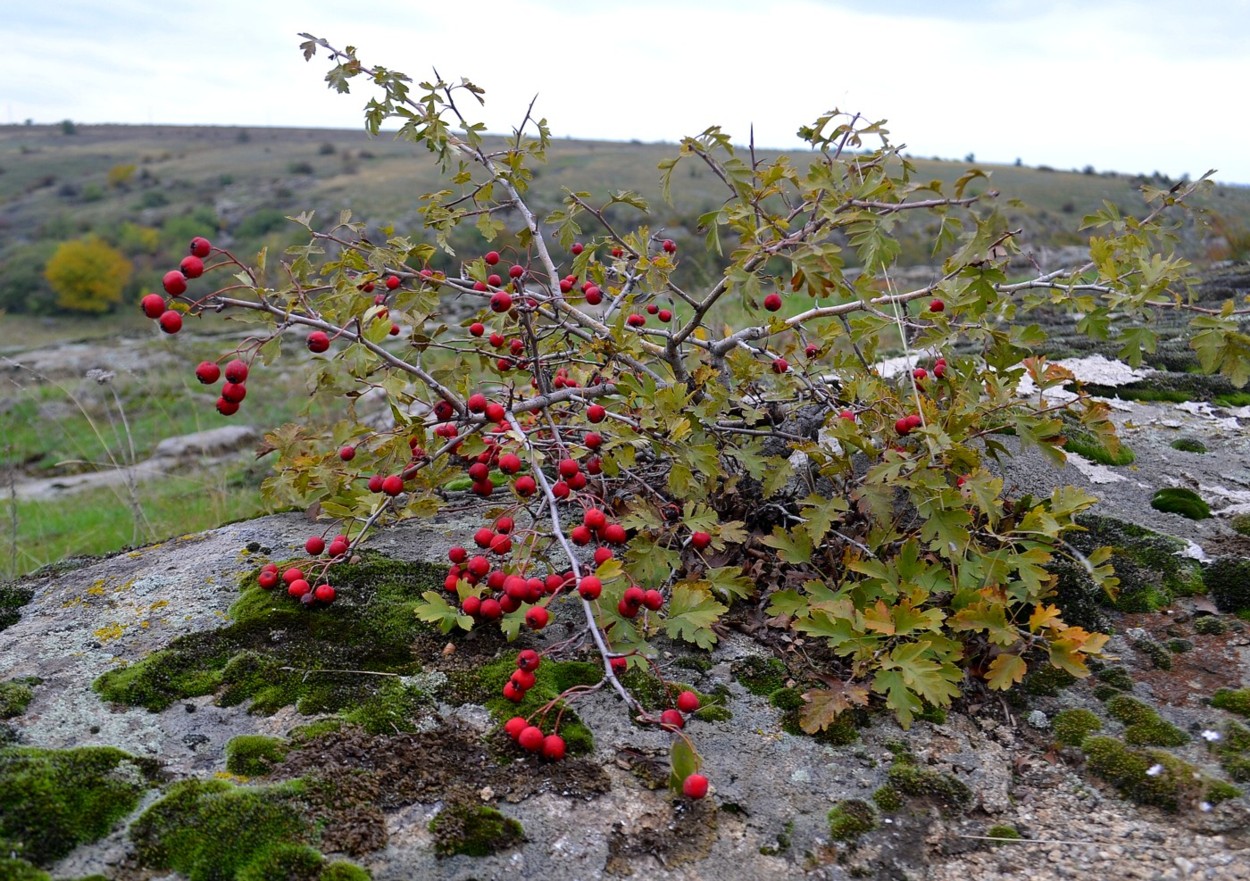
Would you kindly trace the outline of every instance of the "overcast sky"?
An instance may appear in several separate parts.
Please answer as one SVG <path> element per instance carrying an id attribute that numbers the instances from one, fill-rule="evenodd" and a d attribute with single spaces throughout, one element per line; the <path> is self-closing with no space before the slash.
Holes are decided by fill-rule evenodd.
<path id="1" fill-rule="evenodd" d="M 334 0 L 228 0 L 179 3 L 162 0 L 0 0 L 6 45 L 0 57 L 0 122 L 98 122 L 358 127 L 369 89 L 363 84 L 344 97 L 326 90 L 324 57 L 305 63 L 298 49 L 300 30 L 359 48 L 362 59 L 426 78 L 435 66 L 445 79 L 468 77 L 488 91 L 482 119 L 492 131 L 509 131 L 533 96 L 557 136 L 671 142 L 716 123 L 743 142 L 752 123 L 759 146 L 793 147 L 797 126 L 834 107 L 889 121 L 893 138 L 915 155 L 1002 162 L 1195 176 L 1216 167 L 1218 180 L 1250 184 L 1250 121 L 1245 94 L 1250 78 L 1250 0 L 750 0 L 460 0 Z"/>

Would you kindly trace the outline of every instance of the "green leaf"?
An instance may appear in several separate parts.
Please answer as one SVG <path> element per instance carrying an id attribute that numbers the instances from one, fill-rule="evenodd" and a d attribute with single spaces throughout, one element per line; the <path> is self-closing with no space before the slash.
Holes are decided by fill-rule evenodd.
<path id="1" fill-rule="evenodd" d="M 460 614 L 459 610 L 450 606 L 443 596 L 433 591 L 427 591 L 422 594 L 425 603 L 416 605 L 414 611 L 419 620 L 436 625 L 443 634 L 450 633 L 456 626 L 467 631 L 472 629 L 474 621 L 472 617 Z"/>
<path id="2" fill-rule="evenodd" d="M 690 743 L 682 738 L 674 740 L 671 750 L 671 769 L 669 781 L 669 787 L 676 794 L 682 794 L 684 781 L 692 774 L 698 772 L 701 766 L 701 758 Z"/>
<path id="3" fill-rule="evenodd" d="M 762 543 L 777 550 L 779 558 L 786 563 L 797 564 L 803 564 L 811 561 L 813 547 L 810 538 L 805 530 L 791 532 L 778 525 L 773 528 L 772 534 L 761 539 Z"/>
<path id="4" fill-rule="evenodd" d="M 674 586 L 668 605 L 668 615 L 664 622 L 665 630 L 669 638 L 680 639 L 708 650 L 714 646 L 718 638 L 710 628 L 728 608 L 713 598 L 707 589 L 685 583 L 680 583 Z"/>
<path id="5" fill-rule="evenodd" d="M 753 580 L 745 576 L 739 567 L 722 567 L 708 570 L 704 576 L 714 592 L 728 602 L 738 599 L 743 599 L 755 592 L 757 585 Z"/>
<path id="6" fill-rule="evenodd" d="M 912 643 L 898 645 L 891 651 L 888 660 L 883 660 L 883 664 L 899 671 L 906 686 L 931 704 L 945 707 L 955 697 L 960 696 L 956 683 L 962 679 L 962 670 L 948 661 L 939 662 L 932 657 L 931 642 L 923 640 Z"/>

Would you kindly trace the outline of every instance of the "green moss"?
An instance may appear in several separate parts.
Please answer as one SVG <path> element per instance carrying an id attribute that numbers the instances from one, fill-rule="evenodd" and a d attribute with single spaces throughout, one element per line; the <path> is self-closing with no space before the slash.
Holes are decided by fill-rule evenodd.
<path id="1" fill-rule="evenodd" d="M 52 881 L 51 876 L 22 859 L 16 859 L 0 856 L 0 877 L 9 881 Z"/>
<path id="2" fill-rule="evenodd" d="M 323 856 L 316 850 L 306 845 L 290 844 L 277 844 L 263 851 L 234 875 L 236 881 L 274 881 L 279 878 L 283 881 L 319 881 L 325 861 Z"/>
<path id="3" fill-rule="evenodd" d="M 1250 782 L 1250 729 L 1236 722 L 1231 721 L 1225 726 L 1222 736 L 1219 740 L 1209 744 L 1210 748 L 1216 753 L 1222 767 L 1232 780 L 1239 782 Z"/>
<path id="4" fill-rule="evenodd" d="M 1212 600 L 1220 611 L 1235 614 L 1250 610 L 1250 559 L 1235 557 L 1220 557 L 1210 563 L 1204 573 L 1204 579 Z"/>
<path id="5" fill-rule="evenodd" d="M 781 688 L 785 687 L 789 674 L 783 662 L 776 658 L 770 657 L 752 656 L 734 663 L 731 669 L 733 675 L 751 694 L 766 697 Z"/>
<path id="6" fill-rule="evenodd" d="M 1064 427 L 1065 442 L 1064 449 L 1096 463 L 1108 466 L 1123 466 L 1131 464 L 1135 461 L 1135 453 L 1125 444 L 1119 443 L 1114 450 L 1099 436 L 1083 428 L 1076 421 L 1068 420 Z"/>
<path id="7" fill-rule="evenodd" d="M 989 827 L 986 832 L 987 837 L 1006 840 L 1021 840 L 1022 836 L 1013 826 L 1002 824 Z M 996 847 L 1001 842 L 995 842 Z"/>
<path id="8" fill-rule="evenodd" d="M 926 799 L 938 806 L 944 813 L 951 814 L 963 813 L 973 802 L 972 791 L 961 781 L 949 775 L 927 769 L 923 769 L 906 759 L 896 758 L 887 775 L 889 785 L 903 795 Z"/>
<path id="9" fill-rule="evenodd" d="M 1250 688 L 1244 688 L 1239 690 L 1225 689 L 1220 689 L 1216 691 L 1211 700 L 1211 705 L 1243 716 L 1250 717 Z"/>
<path id="10" fill-rule="evenodd" d="M 244 776 L 262 776 L 269 773 L 284 760 L 290 747 L 282 739 L 260 735 L 241 735 L 233 738 L 226 744 L 226 769 L 232 773 Z"/>
<path id="11" fill-rule="evenodd" d="M 693 714 L 695 719 L 705 722 L 712 722 L 727 721 L 733 718 L 733 713 L 725 706 L 718 704 L 712 704 L 707 706 L 702 707 Z"/>
<path id="12" fill-rule="evenodd" d="M 346 723 L 358 725 L 371 734 L 389 734 L 415 731 L 417 722 L 422 716 L 422 710 L 430 708 L 432 704 L 430 697 L 420 690 L 404 683 L 398 679 L 387 679 L 379 686 L 377 692 L 357 707 L 343 712 L 342 717 Z M 302 703 L 301 709 L 308 712 L 320 712 Z"/>
<path id="13" fill-rule="evenodd" d="M 1233 517 L 1230 521 L 1230 526 L 1239 534 L 1246 536 L 1250 536 L 1250 514 L 1240 514 Z"/>
<path id="14" fill-rule="evenodd" d="M 838 802 L 830 811 L 828 817 L 831 838 L 838 841 L 852 841 L 875 828 L 877 824 L 876 812 L 871 804 L 859 799 L 849 799 Z"/>
<path id="15" fill-rule="evenodd" d="M 894 813 L 902 809 L 904 802 L 902 794 L 894 786 L 884 785 L 873 792 L 872 799 L 879 809 L 885 813 Z"/>
<path id="16" fill-rule="evenodd" d="M 1194 623 L 1193 629 L 1195 633 L 1203 635 L 1222 635 L 1228 631 L 1228 624 L 1224 619 L 1216 616 L 1205 616 L 1197 619 Z"/>
<path id="17" fill-rule="evenodd" d="M 781 688 L 771 694 L 769 698 L 770 702 L 775 707 L 782 710 L 797 710 L 802 707 L 805 703 L 802 696 L 802 692 L 794 688 Z"/>
<path id="18" fill-rule="evenodd" d="M 429 829 L 434 837 L 434 851 L 440 856 L 462 855 L 480 857 L 514 847 L 524 840 L 524 832 L 520 823 L 489 806 L 458 804 L 451 804 L 440 811 L 429 824 Z"/>
<path id="19" fill-rule="evenodd" d="M 1155 669 L 1168 670 L 1172 669 L 1173 664 L 1170 652 L 1163 646 L 1153 640 L 1146 638 L 1141 638 L 1134 641 L 1133 646 L 1147 657 Z"/>
<path id="20" fill-rule="evenodd" d="M 711 669 L 714 665 L 709 658 L 698 656 L 683 656 L 676 659 L 674 663 L 676 666 L 696 671 L 700 673 L 705 673 Z"/>
<path id="21" fill-rule="evenodd" d="M 1127 669 L 1121 666 L 1107 666 L 1095 673 L 1095 677 L 1115 690 L 1126 692 L 1131 691 L 1133 687 L 1133 681 Z"/>
<path id="22" fill-rule="evenodd" d="M 1139 746 L 1155 746 L 1174 747 L 1184 745 L 1190 741 L 1189 736 L 1179 728 L 1161 719 L 1140 722 L 1126 726 L 1124 738 L 1127 743 Z"/>
<path id="23" fill-rule="evenodd" d="M 12 583 L 0 583 L 0 631 L 5 630 L 20 619 L 20 609 L 31 601 L 34 594 L 33 589 Z"/>
<path id="24" fill-rule="evenodd" d="M 85 747 L 68 750 L 50 750 L 21 747 L 6 747 L 0 749 L 0 851 L 42 866 L 69 853 L 76 845 L 97 840 L 110 832 L 116 822 L 134 810 L 142 793 L 153 785 L 158 767 L 154 761 L 136 758 L 111 747 Z"/>
<path id="25" fill-rule="evenodd" d="M 1160 717 L 1155 710 L 1136 698 L 1125 694 L 1118 694 L 1109 699 L 1105 704 L 1108 714 L 1114 719 L 1123 724 L 1128 725 L 1158 721 Z"/>
<path id="26" fill-rule="evenodd" d="M 781 832 L 777 834 L 775 846 L 766 845 L 759 847 L 759 854 L 767 856 L 777 856 L 789 850 L 792 845 L 792 838 L 794 827 L 794 820 L 787 821 Z M 721 809 L 724 810 L 724 804 Z"/>
<path id="27" fill-rule="evenodd" d="M 1170 446 L 1176 450 L 1186 452 L 1198 454 L 1206 454 L 1207 448 L 1200 440 L 1190 437 L 1182 437 L 1171 442 Z"/>
<path id="28" fill-rule="evenodd" d="M 309 612 L 282 594 L 260 590 L 252 576 L 245 579 L 241 596 L 230 609 L 231 623 L 222 629 L 179 637 L 167 648 L 135 664 L 106 673 L 95 681 L 95 688 L 106 700 L 160 710 L 183 698 L 218 692 L 221 705 L 234 705 L 250 699 L 253 712 L 268 713 L 294 703 L 302 712 L 333 712 L 361 705 L 387 688 L 384 678 L 341 670 L 412 674 L 420 670 L 411 647 L 424 628 L 412 612 L 422 592 L 442 583 L 439 568 L 369 557 L 362 564 L 337 568 L 333 577 L 340 596 L 333 606 Z"/>
<path id="29" fill-rule="evenodd" d="M 1102 729 L 1102 722 L 1096 715 L 1087 709 L 1080 708 L 1063 710 L 1056 714 L 1052 722 L 1052 729 L 1058 742 L 1067 746 L 1079 746 L 1086 737 Z"/>
<path id="30" fill-rule="evenodd" d="M 853 713 L 847 712 L 841 713 L 832 724 L 810 736 L 801 726 L 799 709 L 784 711 L 780 720 L 782 731 L 797 737 L 810 737 L 820 743 L 830 746 L 846 746 L 859 740 L 859 733 Z"/>
<path id="31" fill-rule="evenodd" d="M 317 721 L 291 729 L 288 735 L 290 740 L 293 744 L 302 745 L 317 739 L 327 734 L 341 730 L 345 723 L 341 718 L 332 718 Z"/>
<path id="32" fill-rule="evenodd" d="M 370 873 L 357 865 L 344 861 L 336 861 L 326 864 L 323 868 L 318 881 L 372 881 Z"/>
<path id="33" fill-rule="evenodd" d="M 1157 491 L 1151 499 L 1151 507 L 1157 510 L 1168 513 L 1174 513 L 1192 520 L 1199 520 L 1208 519 L 1211 515 L 1209 506 L 1195 491 L 1182 487 L 1167 487 Z"/>
<path id="34" fill-rule="evenodd" d="M 452 703 L 477 703 L 486 706 L 499 725 L 516 715 L 529 717 L 569 688 L 581 685 L 594 685 L 603 679 L 603 670 L 600 665 L 588 662 L 543 660 L 535 672 L 535 685 L 527 691 L 522 702 L 515 703 L 502 696 L 502 688 L 515 669 L 516 654 L 505 652 L 499 659 L 470 671 L 449 672 L 445 698 Z M 573 711 L 565 708 L 561 716 L 559 733 L 565 739 L 567 754 L 572 755 L 587 754 L 593 750 L 593 735 Z M 551 733 L 556 713 L 550 713 L 546 720 L 538 718 L 536 722 L 547 733 Z"/>
<path id="35" fill-rule="evenodd" d="M 262 862 L 276 845 L 311 845 L 315 830 L 301 801 L 304 790 L 301 780 L 265 787 L 240 787 L 222 780 L 191 780 L 176 782 L 162 799 L 150 807 L 131 827 L 130 834 L 141 862 L 152 869 L 174 869 L 194 881 L 230 881 L 254 862 Z"/>
<path id="36" fill-rule="evenodd" d="M 1081 748 L 1086 753 L 1088 770 L 1114 786 L 1126 797 L 1136 802 L 1174 811 L 1186 804 L 1206 801 L 1213 804 L 1239 794 L 1237 790 L 1226 783 L 1204 775 L 1193 766 L 1165 752 L 1133 749 L 1115 738 L 1104 736 L 1091 736 L 1084 741 Z"/>
<path id="37" fill-rule="evenodd" d="M 923 710 L 916 715 L 916 719 L 938 725 L 944 724 L 947 719 L 947 713 L 945 708 L 938 706 L 926 704 Z"/>
<path id="38" fill-rule="evenodd" d="M 1194 646 L 1193 642 L 1187 639 L 1179 638 L 1173 638 L 1168 641 L 1166 646 L 1169 651 L 1175 654 L 1182 654 L 1193 650 Z"/>
<path id="39" fill-rule="evenodd" d="M 28 685 L 12 681 L 0 682 L 0 719 L 6 719 L 13 718 L 22 714 L 33 697 L 33 691 Z"/>

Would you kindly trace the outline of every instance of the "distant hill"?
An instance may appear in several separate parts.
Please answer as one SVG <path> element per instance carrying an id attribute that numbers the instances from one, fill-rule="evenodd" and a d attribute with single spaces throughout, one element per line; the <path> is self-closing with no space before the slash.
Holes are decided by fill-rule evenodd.
<path id="1" fill-rule="evenodd" d="M 431 154 L 387 135 L 370 139 L 363 131 L 273 128 L 69 125 L 0 127 L 0 310 L 49 312 L 51 300 L 41 269 L 56 243 L 93 232 L 123 250 L 137 265 L 129 296 L 152 287 L 191 234 L 206 233 L 247 257 L 264 245 L 280 247 L 294 240 L 295 228 L 283 217 L 313 208 L 326 220 L 347 209 L 374 226 L 392 222 L 399 231 L 419 229 L 418 197 L 442 186 Z M 674 205 L 660 201 L 658 162 L 677 153 L 677 145 L 555 140 L 533 186 L 534 205 L 544 211 L 558 206 L 564 187 L 602 197 L 614 190 L 639 192 L 651 204 L 650 226 L 700 242 L 693 218 L 720 205 L 722 184 L 710 172 L 693 164 L 679 167 L 673 181 Z M 1109 201 L 1130 213 L 1141 213 L 1143 178 L 1086 168 L 1083 172 L 1021 166 L 981 165 L 1012 224 L 1023 228 L 1023 247 L 1037 249 L 1083 244 L 1079 219 Z M 1182 249 L 1198 260 L 1244 255 L 1250 244 L 1250 188 L 1218 186 L 1202 202 L 1212 213 L 1214 230 L 1189 229 L 1183 234 Z M 920 179 L 954 180 L 973 163 L 913 158 Z M 924 229 L 903 230 L 903 263 L 926 263 Z M 1172 183 L 1161 177 L 1148 180 L 1156 186 Z M 702 273 L 716 271 L 709 261 Z"/>

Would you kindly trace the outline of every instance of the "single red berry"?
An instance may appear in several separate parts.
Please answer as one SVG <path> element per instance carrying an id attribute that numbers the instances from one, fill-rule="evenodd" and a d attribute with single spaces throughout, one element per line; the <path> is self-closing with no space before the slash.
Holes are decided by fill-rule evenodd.
<path id="1" fill-rule="evenodd" d="M 467 558 L 467 552 L 465 548 L 461 546 L 454 546 L 449 549 L 448 554 L 449 560 L 454 564 L 458 565 L 464 563 Z"/>
<path id="2" fill-rule="evenodd" d="M 533 478 L 527 475 L 518 478 L 514 483 L 514 488 L 517 494 L 523 497 L 527 497 L 533 494 L 536 490 L 536 484 Z"/>
<path id="3" fill-rule="evenodd" d="M 218 365 L 214 362 L 204 361 L 199 364 L 195 370 L 195 374 L 199 382 L 206 385 L 211 385 L 217 382 L 221 375 L 221 371 Z"/>
<path id="4" fill-rule="evenodd" d="M 512 740 L 516 741 L 522 730 L 529 726 L 529 722 L 524 717 L 518 716 L 514 716 L 504 724 L 504 730 Z"/>
<path id="5" fill-rule="evenodd" d="M 778 293 L 770 293 L 764 299 L 763 304 L 765 309 L 772 312 L 778 311 L 783 307 L 782 299 Z"/>
<path id="6" fill-rule="evenodd" d="M 895 423 L 896 432 L 901 435 L 906 435 L 910 433 L 912 427 L 909 417 L 900 417 Z"/>
<path id="7" fill-rule="evenodd" d="M 596 566 L 602 565 L 613 557 L 613 551 L 606 547 L 598 547 L 594 552 L 593 559 Z"/>
<path id="8" fill-rule="evenodd" d="M 221 398 L 229 402 L 237 404 L 242 402 L 246 396 L 246 387 L 242 384 L 238 384 L 230 382 L 223 383 L 221 394 Z"/>
<path id="9" fill-rule="evenodd" d="M 584 525 L 578 525 L 570 530 L 569 537 L 575 545 L 582 546 L 589 544 L 592 539 L 593 535 L 590 529 Z"/>
<path id="10" fill-rule="evenodd" d="M 571 246 L 570 250 L 573 255 L 576 256 L 580 255 L 584 251 L 584 247 L 581 242 L 576 242 Z"/>
<path id="11" fill-rule="evenodd" d="M 656 315 L 659 309 L 658 305 L 654 303 L 648 303 L 645 308 L 647 313 L 651 315 Z"/>
<path id="12" fill-rule="evenodd" d="M 179 312 L 172 310 L 168 310 L 161 314 L 158 320 L 161 330 L 168 334 L 175 334 L 181 330 L 183 322 L 182 316 Z"/>
<path id="13" fill-rule="evenodd" d="M 551 488 L 552 494 L 557 500 L 564 500 L 570 495 L 571 491 L 570 485 L 562 479 L 552 484 Z"/>
<path id="14" fill-rule="evenodd" d="M 258 577 L 258 584 L 262 589 L 269 590 L 275 587 L 279 580 L 278 572 L 271 570 L 263 570 Z"/>
<path id="15" fill-rule="evenodd" d="M 857 419 L 854 412 L 848 409 L 844 409 L 840 411 L 839 416 L 842 419 L 853 422 Z"/>
<path id="16" fill-rule="evenodd" d="M 482 527 L 477 530 L 474 536 L 474 541 L 477 546 L 481 548 L 488 548 L 494 537 L 494 531 L 487 527 Z"/>
<path id="17" fill-rule="evenodd" d="M 511 533 L 515 526 L 515 521 L 510 517 L 504 516 L 497 519 L 495 525 L 495 529 L 499 532 L 505 534 Z"/>
<path id="18" fill-rule="evenodd" d="M 624 591 L 622 599 L 623 602 L 637 609 L 643 605 L 645 598 L 645 592 L 640 586 L 634 585 Z"/>
<path id="19" fill-rule="evenodd" d="M 402 284 L 401 279 L 394 275 L 388 275 L 385 280 L 385 285 L 388 290 L 395 290 Z"/>
<path id="20" fill-rule="evenodd" d="M 635 618 L 641 607 L 632 605 L 622 599 L 618 601 L 617 610 L 618 614 L 624 618 L 631 619 Z"/>
<path id="21" fill-rule="evenodd" d="M 492 346 L 496 348 L 502 347 L 506 343 L 506 339 L 501 333 L 492 333 L 489 338 L 489 341 Z"/>
<path id="22" fill-rule="evenodd" d="M 339 453 L 340 459 L 345 462 L 350 461 L 354 458 L 356 451 L 355 446 L 347 445 L 340 448 Z"/>
<path id="23" fill-rule="evenodd" d="M 684 718 L 681 712 L 676 709 L 671 708 L 664 710 L 661 714 L 661 725 L 678 729 L 684 728 Z"/>
<path id="24" fill-rule="evenodd" d="M 590 306 L 599 305 L 602 301 L 601 289 L 594 285 L 589 285 L 584 292 L 586 301 Z"/>
<path id="25" fill-rule="evenodd" d="M 491 310 L 497 313 L 504 313 L 510 310 L 512 306 L 512 298 L 508 293 L 501 291 L 492 295 L 490 299 L 490 306 Z"/>
<path id="26" fill-rule="evenodd" d="M 805 353 L 806 357 L 811 358 L 817 357 L 820 351 L 819 347 L 814 344 L 810 344 L 805 347 Z"/>
<path id="27" fill-rule="evenodd" d="M 542 744 L 541 751 L 544 757 L 553 761 L 558 761 L 564 758 L 566 753 L 566 744 L 564 739 L 560 736 L 556 734 L 552 734 L 545 737 Z"/>
<path id="28" fill-rule="evenodd" d="M 494 553 L 501 556 L 506 555 L 512 551 L 512 541 L 508 535 L 499 534 L 494 536 L 490 545 L 490 550 Z"/>
<path id="29" fill-rule="evenodd" d="M 490 572 L 487 581 L 487 585 L 491 590 L 496 591 L 503 590 L 505 584 L 507 579 L 507 573 L 501 570 L 495 570 Z"/>
<path id="30" fill-rule="evenodd" d="M 691 691 L 683 691 L 678 695 L 676 703 L 677 709 L 683 713 L 689 714 L 697 711 L 700 707 L 700 701 L 698 695 Z"/>
<path id="31" fill-rule="evenodd" d="M 249 374 L 249 368 L 247 363 L 241 360 L 236 359 L 229 362 L 226 366 L 224 371 L 224 375 L 227 382 L 240 384 L 245 382 Z"/>
<path id="32" fill-rule="evenodd" d="M 321 584 L 316 587 L 313 592 L 316 600 L 328 605 L 334 601 L 337 595 L 336 589 L 329 584 Z"/>
<path id="33" fill-rule="evenodd" d="M 590 529 L 597 531 L 603 528 L 607 522 L 606 514 L 603 510 L 596 508 L 590 508 L 583 514 L 583 524 Z"/>
<path id="34" fill-rule="evenodd" d="M 561 477 L 568 479 L 579 473 L 580 467 L 576 460 L 569 458 L 565 458 L 560 461 L 558 465 L 558 472 Z"/>
<path id="35" fill-rule="evenodd" d="M 938 313 L 943 312 L 945 308 L 944 302 L 940 299 L 933 299 L 929 305 L 929 309 L 931 312 Z"/>
<path id="36" fill-rule="evenodd" d="M 913 370 L 913 377 L 918 382 L 922 382 L 927 379 L 928 375 L 927 371 L 923 368 L 917 368 Z"/>
<path id="37" fill-rule="evenodd" d="M 611 255 L 616 258 L 623 256 L 623 250 L 620 246 L 611 248 Z"/>
<path id="38" fill-rule="evenodd" d="M 187 290 L 186 277 L 181 271 L 176 270 L 172 270 L 163 275 L 163 286 L 166 292 L 172 296 L 179 296 Z"/>
<path id="39" fill-rule="evenodd" d="M 788 362 L 783 358 L 776 358 L 772 363 L 772 368 L 774 373 L 783 374 L 787 372 L 789 367 Z"/>
<path id="40" fill-rule="evenodd" d="M 475 322 L 469 326 L 469 331 L 472 336 L 477 337 L 483 336 L 485 332 L 485 326 L 479 322 Z"/>
<path id="41" fill-rule="evenodd" d="M 518 685 L 522 690 L 527 691 L 536 684 L 536 677 L 533 672 L 517 669 L 512 672 L 510 679 Z"/>
<path id="42" fill-rule="evenodd" d="M 691 534 L 691 543 L 694 548 L 701 551 L 705 549 L 711 544 L 712 538 L 710 534 L 702 531 L 696 531 Z"/>
<path id="43" fill-rule="evenodd" d="M 501 423 L 505 420 L 506 414 L 505 408 L 500 404 L 496 402 L 489 402 L 485 411 L 485 416 L 490 422 Z"/>
<path id="44" fill-rule="evenodd" d="M 588 600 L 594 600 L 598 599 L 602 591 L 602 583 L 599 578 L 592 576 L 583 576 L 578 583 L 578 591 L 582 598 Z"/>
<path id="45" fill-rule="evenodd" d="M 914 413 L 906 417 L 910 428 L 913 429 L 921 427 L 923 423 L 923 421 L 920 415 Z"/>
<path id="46" fill-rule="evenodd" d="M 193 255 L 188 255 L 181 260 L 180 265 L 180 270 L 184 276 L 189 279 L 199 277 L 203 274 L 204 268 L 203 260 Z"/>
<path id="47" fill-rule="evenodd" d="M 290 583 L 287 590 L 289 595 L 296 598 L 301 598 L 306 594 L 310 592 L 311 587 L 307 581 L 301 578 Z"/>
<path id="48" fill-rule="evenodd" d="M 545 738 L 540 728 L 536 726 L 531 725 L 523 729 L 518 736 L 517 742 L 525 750 L 531 752 L 536 752 L 541 750 Z"/>
<path id="49" fill-rule="evenodd" d="M 492 598 L 488 598 L 481 601 L 480 612 L 481 617 L 487 620 L 496 620 L 500 618 L 503 612 L 499 602 Z"/>
<path id="50" fill-rule="evenodd" d="M 513 279 L 520 279 L 525 273 L 525 268 L 519 265 L 514 265 L 509 268 L 509 276 Z"/>
<path id="51" fill-rule="evenodd" d="M 667 253 L 671 254 L 676 253 L 677 247 L 674 241 L 670 239 L 665 239 L 662 245 L 663 250 Z"/>
<path id="52" fill-rule="evenodd" d="M 500 259 L 499 253 L 495 251 L 489 251 L 484 257 L 484 262 L 489 265 L 496 265 Z"/>
<path id="53" fill-rule="evenodd" d="M 947 367 L 946 361 L 938 361 L 933 368 L 933 373 L 936 378 L 940 379 L 944 377 Z"/>
<path id="54" fill-rule="evenodd" d="M 517 455 L 513 453 L 507 453 L 500 456 L 498 464 L 500 470 L 507 474 L 515 474 L 520 471 L 523 463 Z"/>
<path id="55" fill-rule="evenodd" d="M 549 614 L 547 608 L 540 606 L 534 606 L 526 612 L 525 619 L 527 625 L 534 630 L 539 630 L 546 626 L 549 620 Z"/>
<path id="56" fill-rule="evenodd" d="M 632 327 L 638 328 L 644 326 L 646 322 L 645 316 L 637 313 L 631 313 L 627 319 L 627 324 Z"/>
<path id="57" fill-rule="evenodd" d="M 397 496 L 403 492 L 403 479 L 398 475 L 389 475 L 383 481 L 382 488 L 382 492 L 387 495 L 393 497 Z"/>
<path id="58" fill-rule="evenodd" d="M 707 795 L 709 784 L 707 779 L 704 775 L 696 773 L 692 773 L 685 778 L 682 785 L 683 793 L 686 797 L 693 799 L 702 799 Z"/>
<path id="59" fill-rule="evenodd" d="M 438 420 L 443 421 L 451 419 L 455 412 L 454 408 L 450 402 L 441 399 L 435 403 L 433 410 L 435 416 Z"/>
<path id="60" fill-rule="evenodd" d="M 484 412 L 488 402 L 485 396 L 480 393 L 476 393 L 467 398 L 466 405 L 470 412 L 475 413 L 480 413 Z"/>
<path id="61" fill-rule="evenodd" d="M 663 606 L 663 595 L 657 590 L 651 589 L 644 592 L 643 604 L 648 610 L 657 611 Z"/>
<path id="62" fill-rule="evenodd" d="M 588 420 L 592 423 L 599 423 L 603 421 L 606 415 L 605 408 L 597 404 L 593 404 L 587 407 L 586 413 Z"/>
<path id="63" fill-rule="evenodd" d="M 202 259 L 208 257 L 211 251 L 211 245 L 210 241 L 203 237 L 197 236 L 191 239 L 188 252 L 192 255 Z"/>
<path id="64" fill-rule="evenodd" d="M 603 540 L 609 544 L 620 545 L 625 543 L 627 539 L 627 533 L 623 526 L 617 523 L 611 523 L 604 527 L 602 534 Z"/>
<path id="65" fill-rule="evenodd" d="M 596 432 L 590 432 L 585 435 L 584 441 L 587 447 L 593 450 L 599 448 L 602 443 L 602 436 Z"/>
<path id="66" fill-rule="evenodd" d="M 336 558 L 345 555 L 349 548 L 349 544 L 345 536 L 337 536 L 329 545 L 327 551 L 331 557 Z"/>
<path id="67" fill-rule="evenodd" d="M 541 657 L 538 652 L 532 649 L 522 649 L 518 654 L 516 662 L 518 669 L 529 671 L 536 670 L 540 665 L 541 661 Z"/>
<path id="68" fill-rule="evenodd" d="M 307 337 L 307 346 L 309 350 L 315 353 L 321 353 L 328 350 L 330 343 L 328 335 L 322 331 L 314 331 Z"/>
<path id="69" fill-rule="evenodd" d="M 224 416 L 231 416 L 238 412 L 240 403 L 228 401 L 220 396 L 216 402 L 216 408 L 219 413 Z"/>
<path id="70" fill-rule="evenodd" d="M 612 671 L 616 674 L 622 673 L 626 670 L 628 663 L 627 659 L 623 657 L 615 657 L 610 659 L 610 664 Z"/>
<path id="71" fill-rule="evenodd" d="M 369 478 L 367 486 L 370 492 L 379 493 L 382 491 L 382 486 L 385 476 L 383 475 L 374 475 Z"/>
<path id="72" fill-rule="evenodd" d="M 157 294 L 153 293 L 144 296 L 141 300 L 141 308 L 145 315 L 150 319 L 157 320 L 166 310 L 166 303 L 164 298 Z"/>
<path id="73" fill-rule="evenodd" d="M 288 585 L 292 584 L 293 582 L 304 578 L 304 574 L 301 569 L 293 567 L 284 572 L 282 576 L 283 581 Z"/>
<path id="74" fill-rule="evenodd" d="M 507 699 L 515 703 L 521 702 L 524 698 L 525 692 L 516 682 L 510 679 L 503 687 L 503 696 Z M 494 603 L 497 609 L 502 613 L 502 606 L 493 600 L 483 601 L 483 609 L 487 602 Z"/>
<path id="75" fill-rule="evenodd" d="M 319 556 L 326 548 L 326 542 L 321 536 L 310 536 L 305 543 L 305 549 L 307 553 L 313 556 Z"/>
<path id="76" fill-rule="evenodd" d="M 470 595 L 463 600 L 461 607 L 463 613 L 472 617 L 476 617 L 480 614 L 481 600 L 479 597 Z M 453 585 L 452 590 L 456 587 Z"/>
<path id="77" fill-rule="evenodd" d="M 668 323 L 673 317 L 671 311 L 667 309 L 660 309 L 657 315 L 658 320 L 664 323 Z"/>
<path id="78" fill-rule="evenodd" d="M 490 562 L 483 556 L 479 555 L 470 559 L 467 564 L 467 568 L 470 573 L 479 578 L 486 576 L 490 571 Z"/>

